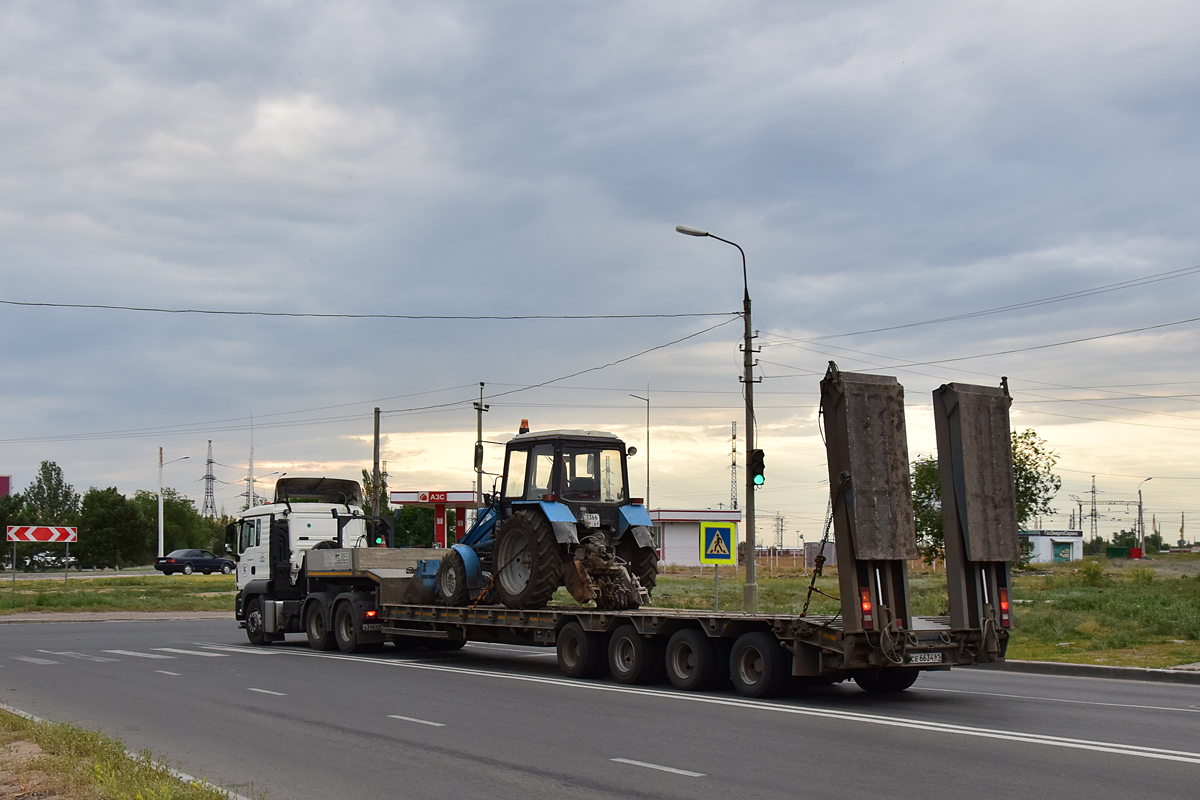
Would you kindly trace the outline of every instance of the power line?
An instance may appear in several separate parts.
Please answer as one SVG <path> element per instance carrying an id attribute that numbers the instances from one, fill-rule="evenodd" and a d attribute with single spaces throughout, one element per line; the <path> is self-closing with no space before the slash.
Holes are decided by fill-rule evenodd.
<path id="1" fill-rule="evenodd" d="M 6 300 L 0 299 L 0 304 L 12 306 L 121 311 L 183 315 L 193 314 L 201 315 L 341 319 L 378 319 L 436 321 L 473 321 L 558 320 L 607 320 L 739 316 L 741 312 L 702 312 L 635 314 L 529 315 L 439 315 L 417 314 L 343 313 L 265 311 L 247 310 L 172 308 L 95 304 L 39 302 Z"/>
<path id="2" fill-rule="evenodd" d="M 792 342 L 808 342 L 898 330 L 1001 313 L 1121 290 L 1186 276 L 1200 272 L 1200 264 L 1130 280 L 1048 297 L 956 315 L 896 325 L 845 333 L 832 334 L 786 340 Z"/>

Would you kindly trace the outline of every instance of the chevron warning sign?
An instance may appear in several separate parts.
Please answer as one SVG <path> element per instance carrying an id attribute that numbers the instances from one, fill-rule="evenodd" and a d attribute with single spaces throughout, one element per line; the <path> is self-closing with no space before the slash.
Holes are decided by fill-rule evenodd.
<path id="1" fill-rule="evenodd" d="M 49 526 L 7 526 L 7 542 L 49 542 L 72 543 L 77 542 L 77 527 Z"/>

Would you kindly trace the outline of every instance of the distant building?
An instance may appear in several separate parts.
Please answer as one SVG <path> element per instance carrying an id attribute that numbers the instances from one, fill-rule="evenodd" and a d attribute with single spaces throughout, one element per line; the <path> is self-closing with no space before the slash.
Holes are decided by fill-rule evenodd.
<path id="1" fill-rule="evenodd" d="M 1083 532 L 1079 530 L 1030 530 L 1019 532 L 1021 539 L 1030 542 L 1032 546 L 1031 563 L 1065 563 L 1083 560 Z"/>
<path id="2" fill-rule="evenodd" d="M 681 566 L 701 566 L 700 553 L 700 522 L 733 522 L 740 542 L 740 524 L 743 516 L 741 510 L 701 510 L 651 509 L 649 513 L 654 526 L 655 539 L 659 550 L 660 563 Z"/>

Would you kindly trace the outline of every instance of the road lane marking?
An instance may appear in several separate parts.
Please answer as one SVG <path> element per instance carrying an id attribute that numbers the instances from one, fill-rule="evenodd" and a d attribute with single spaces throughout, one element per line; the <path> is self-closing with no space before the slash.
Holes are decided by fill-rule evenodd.
<path id="1" fill-rule="evenodd" d="M 11 659 L 38 665 L 53 665 L 60 664 L 63 662 L 30 656 L 19 656 L 10 656 Z"/>
<path id="2" fill-rule="evenodd" d="M 173 656 L 114 649 L 108 649 L 101 651 L 104 652 L 119 655 L 149 659 L 174 659 L 177 657 Z"/>
<path id="3" fill-rule="evenodd" d="M 919 730 L 961 736 L 979 737 L 1033 744 L 1195 764 L 1200 765 L 1200 752 L 1179 751 L 1095 740 L 1088 740 L 935 722 L 917 719 L 788 705 L 769 701 L 708 696 L 700 694 L 632 687 L 560 678 L 533 676 L 414 661 L 378 659 L 346 654 L 336 654 L 299 650 L 279 650 L 281 654 L 301 657 L 356 661 L 361 663 L 549 685 L 572 689 L 637 695 L 681 702 L 690 702 L 729 707 Z"/>
<path id="4" fill-rule="evenodd" d="M 284 693 L 264 689 L 251 687 L 246 690 L 253 692 L 282 697 L 287 695 Z"/>
<path id="5" fill-rule="evenodd" d="M 164 670 L 155 670 L 155 672 L 166 675 L 171 676 L 179 676 L 182 674 L 178 673 Z"/>
<path id="6" fill-rule="evenodd" d="M 1014 699 L 1018 699 L 1111 707 L 1149 710 L 1176 711 L 1190 713 L 1200 713 L 1200 707 L 1183 708 L 1179 707 L 1166 707 L 1147 705 L 1100 702 L 1036 696 L 1028 696 L 999 693 L 926 687 L 920 687 L 915 690 L 921 692 L 938 692 L 975 695 Z"/>
<path id="7" fill-rule="evenodd" d="M 691 777 L 705 777 L 704 773 L 695 772 L 651 763 L 622 758 L 612 758 L 611 761 L 624 764 L 637 766 L 660 771 Z"/>
<path id="8" fill-rule="evenodd" d="M 95 662 L 101 663 L 110 662 L 116 662 L 120 659 L 115 659 L 74 652 L 68 651 L 58 651 L 38 650 L 37 652 Z"/>
<path id="9" fill-rule="evenodd" d="M 213 653 L 200 651 L 161 647 L 149 649 L 159 652 L 163 652 L 187 655 L 193 655 L 205 657 L 228 657 L 228 655 L 223 653 Z"/>
<path id="10" fill-rule="evenodd" d="M 280 651 L 270 650 L 263 648 L 250 648 L 246 646 L 238 646 L 203 643 L 194 643 L 199 647 L 210 650 L 216 650 L 257 655 L 278 655 Z"/>
<path id="11" fill-rule="evenodd" d="M 435 727 L 446 727 L 445 723 L 436 722 L 405 716 L 392 714 L 394 715 L 387 715 L 391 718 L 415 723 Z"/>

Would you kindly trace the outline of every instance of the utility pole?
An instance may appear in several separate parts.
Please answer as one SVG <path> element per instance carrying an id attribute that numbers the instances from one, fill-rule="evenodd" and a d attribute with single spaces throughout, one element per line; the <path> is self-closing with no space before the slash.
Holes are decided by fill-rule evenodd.
<path id="1" fill-rule="evenodd" d="M 1097 499 L 1097 493 L 1096 488 L 1095 477 L 1093 474 L 1091 488 L 1091 506 L 1090 527 L 1091 537 L 1094 541 L 1098 536 L 1098 522 Z"/>
<path id="2" fill-rule="evenodd" d="M 644 502 L 644 507 L 649 510 L 650 504 L 650 392 L 647 384 L 646 398 L 630 393 L 630 397 L 646 402 L 646 443 L 645 447 L 646 451 L 646 490 Z"/>
<path id="3" fill-rule="evenodd" d="M 248 504 L 248 509 L 253 509 L 255 505 L 255 497 L 253 484 L 254 482 L 254 453 L 253 422 L 253 415 L 251 412 L 250 421 L 250 448 L 248 478 L 248 490 L 247 494 Z"/>
<path id="4" fill-rule="evenodd" d="M 374 435 L 373 458 L 372 489 L 372 516 L 379 516 L 380 493 L 380 407 L 374 407 Z"/>
<path id="5" fill-rule="evenodd" d="M 483 403 L 485 382 L 479 382 L 479 402 L 473 404 L 477 414 L 477 439 L 475 447 L 474 464 L 477 477 L 476 484 L 476 502 L 482 509 L 483 501 L 483 451 L 482 428 L 482 413 L 489 411 L 490 406 Z"/>
<path id="6" fill-rule="evenodd" d="M 158 558 L 164 557 L 164 534 L 163 511 L 163 448 L 159 446 L 158 473 L 157 517 L 157 530 Z M 15 571 L 16 567 L 14 562 L 13 568 Z"/>
<path id="7" fill-rule="evenodd" d="M 737 471 L 737 423 L 735 419 L 732 423 L 731 450 L 731 487 L 730 491 L 731 501 L 730 508 L 734 510 L 738 510 Z"/>
<path id="8" fill-rule="evenodd" d="M 200 516 L 212 519 L 216 519 L 217 513 L 215 506 L 214 491 L 215 476 L 213 472 L 212 440 L 208 440 L 208 444 L 205 481 L 205 494 Z"/>

